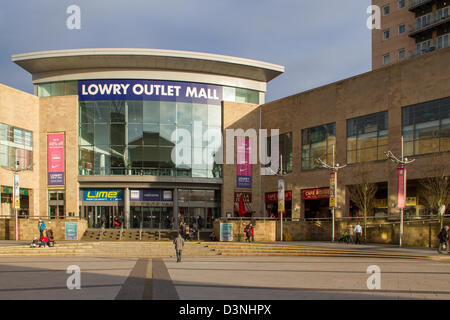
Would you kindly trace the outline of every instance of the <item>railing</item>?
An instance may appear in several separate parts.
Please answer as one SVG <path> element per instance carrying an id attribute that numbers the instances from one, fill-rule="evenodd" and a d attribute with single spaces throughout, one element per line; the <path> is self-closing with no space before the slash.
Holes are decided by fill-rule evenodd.
<path id="1" fill-rule="evenodd" d="M 417 49 L 413 51 L 410 51 L 410 57 L 413 57 L 423 55 L 427 53 L 429 53 L 438 50 L 438 49 L 435 44 L 434 41 L 431 41 L 429 46 L 426 48 L 421 49 Z"/>
<path id="2" fill-rule="evenodd" d="M 435 15 L 431 14 L 429 19 L 427 19 L 426 23 L 417 23 L 413 25 L 410 26 L 410 30 L 409 34 L 412 35 L 429 29 L 444 23 L 448 21 L 450 21 L 450 15 L 447 13 L 436 13 Z"/>
<path id="3" fill-rule="evenodd" d="M 410 0 L 409 3 L 409 10 L 411 10 L 415 9 L 420 6 L 433 2 L 435 0 Z"/>
<path id="4" fill-rule="evenodd" d="M 435 215 L 424 215 L 418 216 L 408 215 L 404 214 L 404 221 L 410 222 L 412 221 L 416 222 L 420 222 L 439 221 L 439 216 Z M 218 220 L 229 221 L 246 221 L 250 220 L 255 221 L 279 221 L 279 218 L 261 217 L 222 217 Z M 369 222 L 378 224 L 380 222 L 385 221 L 397 223 L 400 221 L 400 217 L 391 215 L 379 215 L 377 216 L 369 216 L 366 218 Z M 283 218 L 283 221 L 292 221 L 315 222 L 325 222 L 332 221 L 332 217 L 320 218 Z M 335 222 L 362 222 L 364 219 L 363 215 L 358 217 L 341 217 L 335 218 Z M 450 215 L 444 215 L 444 219 L 450 219 Z"/>

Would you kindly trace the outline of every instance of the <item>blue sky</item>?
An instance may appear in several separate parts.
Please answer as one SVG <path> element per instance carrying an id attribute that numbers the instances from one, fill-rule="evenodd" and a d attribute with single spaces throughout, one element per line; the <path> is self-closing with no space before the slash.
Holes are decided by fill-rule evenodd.
<path id="1" fill-rule="evenodd" d="M 325 0 L 321 1 L 307 0 L 110 0 L 41 0 L 37 1 L 23 0 L 5 0 L 0 9 L 0 83 L 32 93 L 31 75 L 10 61 L 12 54 L 46 50 L 78 48 L 151 48 L 196 51 L 228 55 L 265 61 L 285 66 L 287 72 L 268 84 L 267 101 L 274 100 L 371 70 L 371 32 L 366 26 L 367 15 L 366 10 L 371 0 Z M 81 8 L 81 30 L 69 30 L 66 26 L 67 14 L 65 9 L 74 3 Z"/>

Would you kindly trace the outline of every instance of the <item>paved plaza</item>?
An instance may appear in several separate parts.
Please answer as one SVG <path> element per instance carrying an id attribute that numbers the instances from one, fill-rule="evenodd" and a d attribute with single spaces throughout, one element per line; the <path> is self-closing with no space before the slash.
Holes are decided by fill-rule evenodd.
<path id="1" fill-rule="evenodd" d="M 173 300 L 177 299 L 202 300 L 242 300 L 247 299 L 266 300 L 330 299 L 450 299 L 450 262 L 434 261 L 374 258 L 320 257 L 219 257 L 186 258 L 180 263 L 176 263 L 175 259 L 100 258 L 58 257 L 0 257 L 0 299 L 92 299 Z M 377 265 L 381 271 L 381 290 L 368 290 L 367 285 L 367 267 Z M 68 290 L 67 279 L 72 275 L 67 273 L 67 267 L 77 265 L 81 271 L 81 289 Z"/>

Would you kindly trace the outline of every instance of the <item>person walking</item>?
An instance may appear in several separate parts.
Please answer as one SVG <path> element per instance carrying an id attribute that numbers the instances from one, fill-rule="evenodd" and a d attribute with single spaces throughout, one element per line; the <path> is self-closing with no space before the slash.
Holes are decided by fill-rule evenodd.
<path id="1" fill-rule="evenodd" d="M 348 227 L 348 238 L 346 242 L 349 243 L 353 243 L 353 227 L 354 226 L 350 225 Z"/>
<path id="2" fill-rule="evenodd" d="M 40 234 L 40 238 L 43 237 L 43 233 L 46 227 L 45 222 L 41 219 L 39 217 L 38 224 L 38 229 Z"/>
<path id="3" fill-rule="evenodd" d="M 177 257 L 177 262 L 181 262 L 182 249 L 184 245 L 184 241 L 179 232 L 177 238 L 175 238 L 173 243 L 174 243 L 176 253 Z"/>
<path id="4" fill-rule="evenodd" d="M 356 237 L 355 242 L 355 244 L 361 244 L 362 228 L 360 224 L 359 225 L 359 221 L 355 226 L 354 231 Z"/>
<path id="5" fill-rule="evenodd" d="M 439 245 L 438 250 L 439 253 L 444 252 L 448 252 L 448 244 L 449 236 L 448 229 L 449 231 L 449 226 L 445 225 L 447 226 L 444 226 L 438 235 L 439 241 L 440 241 Z"/>
<path id="6" fill-rule="evenodd" d="M 251 231 L 250 230 L 250 225 L 248 225 L 243 229 L 245 230 L 243 230 L 246 237 L 245 241 L 248 242 L 250 242 Z"/>
<path id="7" fill-rule="evenodd" d="M 249 228 L 250 228 L 251 241 L 254 242 L 254 227 L 251 223 Z"/>

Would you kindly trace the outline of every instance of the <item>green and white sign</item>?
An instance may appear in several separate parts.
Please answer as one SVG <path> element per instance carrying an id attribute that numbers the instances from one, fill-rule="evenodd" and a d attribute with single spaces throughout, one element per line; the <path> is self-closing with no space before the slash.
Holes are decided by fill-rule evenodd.
<path id="1" fill-rule="evenodd" d="M 65 240 L 78 240 L 77 237 L 77 223 L 75 222 L 66 222 L 65 225 Z"/>
<path id="2" fill-rule="evenodd" d="M 233 224 L 231 223 L 221 223 L 220 226 L 220 241 L 232 241 L 233 239 Z"/>

